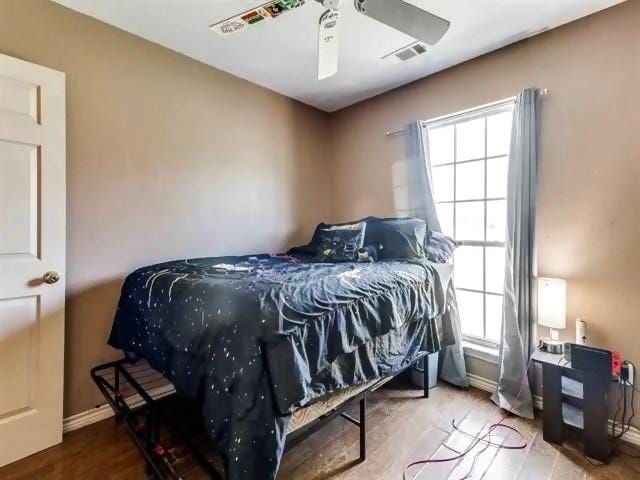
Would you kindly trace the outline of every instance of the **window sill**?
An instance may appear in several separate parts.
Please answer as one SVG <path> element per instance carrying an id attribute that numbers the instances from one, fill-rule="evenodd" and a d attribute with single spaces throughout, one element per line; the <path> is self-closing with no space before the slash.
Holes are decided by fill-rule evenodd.
<path id="1" fill-rule="evenodd" d="M 498 348 L 494 348 L 481 345 L 467 341 L 463 341 L 463 349 L 464 355 L 470 357 L 474 358 L 496 365 L 498 364 L 498 360 L 499 352 Z"/>

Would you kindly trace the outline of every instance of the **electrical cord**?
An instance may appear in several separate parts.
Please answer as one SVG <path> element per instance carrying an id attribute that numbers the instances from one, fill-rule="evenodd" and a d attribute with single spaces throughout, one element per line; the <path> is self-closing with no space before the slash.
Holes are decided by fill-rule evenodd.
<path id="1" fill-rule="evenodd" d="M 513 450 L 522 449 L 526 448 L 527 444 L 526 443 L 519 445 L 504 445 L 504 440 L 506 440 L 506 436 L 501 443 L 497 443 L 485 440 L 482 442 L 487 443 L 492 446 L 499 447 L 503 449 Z M 468 437 L 475 439 L 478 436 L 465 431 L 455 425 L 455 420 L 452 420 L 452 425 L 455 430 Z M 522 436 L 520 432 L 515 428 L 511 426 L 502 424 L 502 428 L 508 429 Z M 446 445 L 443 445 L 457 453 L 461 453 L 454 450 Z"/>
<path id="2" fill-rule="evenodd" d="M 488 434 L 489 442 L 474 455 L 471 466 L 465 474 L 460 480 L 464 480 L 469 479 L 475 469 L 475 467 L 480 456 L 488 449 L 490 445 L 489 445 L 491 438 L 491 433 Z"/>
<path id="3" fill-rule="evenodd" d="M 631 385 L 627 379 L 623 380 L 620 376 L 618 380 L 619 384 L 619 390 L 620 394 L 618 400 L 617 409 L 613 419 L 611 430 L 611 435 L 615 443 L 626 433 L 630 430 L 632 421 L 635 416 L 635 391 L 638 389 L 635 387 L 636 379 L 636 372 L 635 365 L 629 361 L 623 362 L 629 364 L 633 367 L 633 380 Z M 631 415 L 625 425 L 625 421 L 627 406 L 627 388 L 628 386 L 632 387 L 631 402 Z M 603 463 L 596 463 L 588 457 L 583 452 L 582 455 L 591 465 L 596 467 L 603 466 Z M 616 434 L 617 418 L 622 408 L 623 412 L 620 422 L 620 432 Z M 631 458 L 640 458 L 640 455 L 636 456 L 627 453 L 620 450 L 619 445 L 616 444 L 617 451 Z M 621 405 L 624 400 L 624 409 Z"/>
<path id="4" fill-rule="evenodd" d="M 617 408 L 616 412 L 613 419 L 612 426 L 611 434 L 614 439 L 619 439 L 622 435 L 622 433 L 618 434 L 616 433 L 616 429 L 617 419 L 621 409 L 624 400 L 624 407 L 621 420 L 621 432 L 624 428 L 624 419 L 626 415 L 626 385 L 623 393 L 623 383 L 619 381 L 619 394 Z"/>
<path id="5" fill-rule="evenodd" d="M 466 434 L 475 440 L 466 448 L 461 452 L 454 456 L 440 459 L 434 459 L 432 458 L 413 462 L 406 466 L 403 472 L 403 480 L 407 480 L 406 471 L 410 468 L 419 465 L 425 465 L 431 463 L 445 463 L 461 459 L 471 452 L 477 445 L 483 442 L 485 443 L 485 447 L 475 455 L 479 455 L 486 450 L 489 446 L 494 445 L 499 449 L 525 449 L 527 445 L 526 441 L 523 445 L 513 446 L 505 446 L 489 441 L 485 440 L 485 438 L 490 437 L 494 430 L 498 428 L 508 428 L 517 432 L 522 438 L 522 434 L 512 427 L 502 424 L 511 411 L 510 409 L 509 412 L 500 419 L 500 421 L 489 426 L 487 432 L 481 435 L 476 435 Z M 462 478 L 468 478 L 471 472 L 470 472 Z M 445 447 L 451 450 L 454 450 L 447 446 L 443 444 Z M 476 462 L 474 461 L 473 466 Z"/>
<path id="6" fill-rule="evenodd" d="M 631 415 L 628 421 L 627 428 L 628 432 L 631 427 L 631 423 L 635 415 L 635 408 L 636 376 L 636 370 L 635 366 L 632 362 L 628 361 L 626 362 L 631 365 L 633 369 L 633 378 L 631 398 Z"/>
<path id="7" fill-rule="evenodd" d="M 626 396 L 627 386 L 631 386 L 631 415 L 627 421 L 626 429 L 622 432 L 620 436 L 624 435 L 626 433 L 630 430 L 632 421 L 635 416 L 635 395 L 636 387 L 635 389 L 636 377 L 636 372 L 635 365 L 629 361 L 624 361 L 633 367 L 633 379 L 630 385 L 628 379 L 624 380 L 625 388 L 625 405 L 626 403 Z M 624 422 L 624 416 L 623 418 L 623 424 Z"/>
<path id="8" fill-rule="evenodd" d="M 633 378 L 631 382 L 627 379 L 620 378 L 620 394 L 618 402 L 618 408 L 614 417 L 612 425 L 612 436 L 615 443 L 625 434 L 630 430 L 633 419 L 635 416 L 635 392 L 638 390 L 636 386 L 636 369 L 634 364 L 628 360 L 623 363 L 633 366 Z M 626 426 L 625 423 L 627 400 L 627 388 L 631 386 L 631 415 L 626 421 Z M 624 401 L 624 409 L 620 424 L 620 432 L 616 434 L 616 429 L 617 417 L 620 410 L 620 404 L 623 399 Z M 624 393 L 623 390 L 623 384 L 624 386 Z"/>
<path id="9" fill-rule="evenodd" d="M 459 452 L 448 446 L 445 441 L 441 445 L 457 454 L 448 458 L 435 459 L 431 458 L 415 461 L 406 466 L 403 472 L 403 480 L 407 480 L 406 474 L 407 470 L 414 466 L 425 465 L 432 463 L 444 463 L 462 459 L 472 451 L 479 444 L 484 444 L 483 448 L 475 453 L 470 468 L 460 480 L 465 480 L 470 478 L 481 455 L 491 446 L 501 449 L 513 450 L 526 448 L 528 444 L 521 433 L 515 428 L 503 423 L 512 412 L 514 405 L 502 415 L 498 422 L 490 425 L 484 434 L 473 435 L 463 430 L 455 424 L 455 418 L 452 422 L 452 426 L 455 431 L 473 440 L 465 449 Z M 632 421 L 635 416 L 635 392 L 640 392 L 636 386 L 636 369 L 633 363 L 625 361 L 633 367 L 633 384 L 629 385 L 628 379 L 620 383 L 620 396 L 618 402 L 618 407 L 612 423 L 612 435 L 616 441 L 630 430 Z M 516 445 L 505 445 L 506 435 L 499 444 L 491 440 L 491 436 L 497 428 L 505 428 L 518 434 L 524 443 Z M 627 408 L 627 386 L 632 386 L 631 401 L 631 414 L 625 425 L 625 420 Z M 520 399 L 532 360 L 530 359 L 525 371 L 516 400 Z M 617 418 L 622 408 L 623 412 L 620 423 L 621 432 L 616 435 Z M 592 466 L 601 466 L 591 460 L 583 454 Z M 631 458 L 640 458 L 640 454 L 636 456 L 620 451 Z M 561 365 L 562 359 L 557 364 Z"/>
<path id="10" fill-rule="evenodd" d="M 403 471 L 403 480 L 407 480 L 406 473 L 409 468 L 420 465 L 426 465 L 432 463 L 444 463 L 458 460 L 463 458 L 473 450 L 476 446 L 482 442 L 486 443 L 485 447 L 475 455 L 478 456 L 489 447 L 491 443 L 491 434 L 498 428 L 506 428 L 515 431 L 520 437 L 524 439 L 521 433 L 516 429 L 503 423 L 513 410 L 514 406 L 513 404 L 506 413 L 502 414 L 498 422 L 489 425 L 487 432 L 481 435 L 476 435 L 466 434 L 474 439 L 467 448 L 458 454 L 451 457 L 436 459 L 432 458 L 414 461 L 407 465 Z M 521 383 L 519 391 L 515 399 L 514 404 L 518 401 L 523 391 L 528 375 L 529 368 L 532 364 L 533 358 L 531 357 L 526 367 Z M 521 449 L 526 448 L 527 442 L 521 445 L 512 447 L 514 449 Z M 462 479 L 468 478 L 472 472 L 471 469 Z M 474 458 L 472 465 L 473 469 L 478 458 Z M 455 419 L 452 422 L 455 430 L 459 430 L 455 425 Z M 499 449 L 508 448 L 505 446 L 498 446 Z M 489 441 L 484 440 L 488 437 Z"/>
<path id="11" fill-rule="evenodd" d="M 614 421 L 612 425 L 612 435 L 615 441 L 619 439 L 630 430 L 632 421 L 635 416 L 635 393 L 637 389 L 636 385 L 636 372 L 635 365 L 629 361 L 625 361 L 625 363 L 631 365 L 633 368 L 633 379 L 631 383 L 627 378 L 620 382 L 620 395 L 618 403 L 618 410 L 614 417 Z M 617 418 L 620 408 L 621 399 L 624 399 L 624 406 L 623 415 L 620 424 L 620 432 L 616 435 L 615 430 Z M 626 410 L 627 404 L 627 388 L 631 386 L 631 414 L 625 425 Z M 624 394 L 623 391 L 623 384 L 624 386 Z"/>
<path id="12" fill-rule="evenodd" d="M 485 446 L 478 452 L 474 456 L 472 464 L 470 468 L 461 479 L 462 480 L 469 478 L 475 468 L 478 458 L 489 446 L 495 446 L 499 448 L 503 445 L 501 444 L 497 444 L 491 440 L 491 432 L 488 435 L 488 440 L 483 440 Z M 455 422 L 452 420 L 453 427 L 461 433 L 474 439 L 477 437 L 464 431 L 455 426 Z M 458 454 L 462 453 L 454 449 L 445 443 L 441 445 Z M 507 437 L 503 438 L 503 444 L 506 438 Z"/>

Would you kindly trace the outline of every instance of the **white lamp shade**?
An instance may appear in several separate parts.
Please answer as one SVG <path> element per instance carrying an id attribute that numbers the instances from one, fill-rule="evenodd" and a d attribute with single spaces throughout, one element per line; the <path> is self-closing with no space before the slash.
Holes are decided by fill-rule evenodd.
<path id="1" fill-rule="evenodd" d="M 566 280 L 547 278 L 538 278 L 538 324 L 542 326 L 554 329 L 562 329 L 566 328 Z"/>

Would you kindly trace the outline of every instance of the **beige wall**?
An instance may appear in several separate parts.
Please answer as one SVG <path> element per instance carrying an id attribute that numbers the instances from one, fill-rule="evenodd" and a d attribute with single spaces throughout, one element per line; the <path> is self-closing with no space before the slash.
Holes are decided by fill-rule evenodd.
<path id="1" fill-rule="evenodd" d="M 173 258 L 278 251 L 306 237 L 317 222 L 329 214 L 327 155 L 320 139 L 326 138 L 327 116 L 318 111 L 45 0 L 1 0 L 0 5 L 0 52 L 67 73 L 68 220 L 67 265 L 68 281 L 66 351 L 65 416 L 92 408 L 100 399 L 89 380 L 89 368 L 118 354 L 105 345 L 123 277 L 136 267 Z"/>
<path id="2" fill-rule="evenodd" d="M 1 0 L 0 5 L 0 52 L 63 71 L 67 73 L 68 151 L 68 283 L 65 415 L 78 413 L 101 401 L 88 377 L 89 367 L 118 355 L 104 346 L 122 281 L 127 272 L 141 265 L 173 258 L 280 250 L 303 239 L 321 218 L 347 219 L 372 214 L 394 214 L 392 165 L 402 156 L 403 138 L 386 139 L 384 133 L 417 118 L 427 119 L 511 96 L 526 86 L 549 87 L 550 95 L 544 99 L 542 122 L 538 235 L 540 273 L 569 279 L 569 318 L 587 317 L 593 343 L 620 350 L 625 357 L 640 365 L 637 313 L 640 309 L 640 254 L 638 249 L 640 200 L 640 101 L 637 94 L 640 83 L 640 2 L 634 1 L 475 60 L 329 116 L 45 0 Z M 491 378 L 492 366 L 473 358 L 470 370 Z M 331 152 L 322 141 L 328 135 L 334 138 Z"/>
<path id="3" fill-rule="evenodd" d="M 620 350 L 624 357 L 640 366 L 640 1 L 630 1 L 619 6 L 480 58 L 339 112 L 332 117 L 335 159 L 334 178 L 335 220 L 344 220 L 370 214 L 389 215 L 394 213 L 392 174 L 393 163 L 403 155 L 403 137 L 387 139 L 383 132 L 397 129 L 413 119 L 428 119 L 506 98 L 529 86 L 547 87 L 551 94 L 543 99 L 537 235 L 540 274 L 568 279 L 568 318 L 567 339 L 574 336 L 574 321 L 578 316 L 587 318 L 592 344 Z"/>

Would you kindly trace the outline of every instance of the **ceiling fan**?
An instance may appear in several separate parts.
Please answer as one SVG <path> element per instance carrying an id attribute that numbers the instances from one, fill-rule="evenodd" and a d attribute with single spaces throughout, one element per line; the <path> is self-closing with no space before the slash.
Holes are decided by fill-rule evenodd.
<path id="1" fill-rule="evenodd" d="M 355 9 L 361 14 L 378 21 L 429 45 L 435 45 L 449 29 L 450 22 L 403 0 L 354 0 Z M 318 79 L 322 80 L 331 77 L 337 73 L 338 69 L 339 47 L 339 34 L 341 23 L 341 15 L 340 6 L 343 0 L 315 0 L 327 9 L 320 17 L 318 39 Z M 254 24 L 264 20 L 274 19 L 286 12 L 300 7 L 305 4 L 305 0 L 273 0 L 268 3 L 240 14 L 211 26 L 213 30 L 223 35 L 234 33 Z"/>

